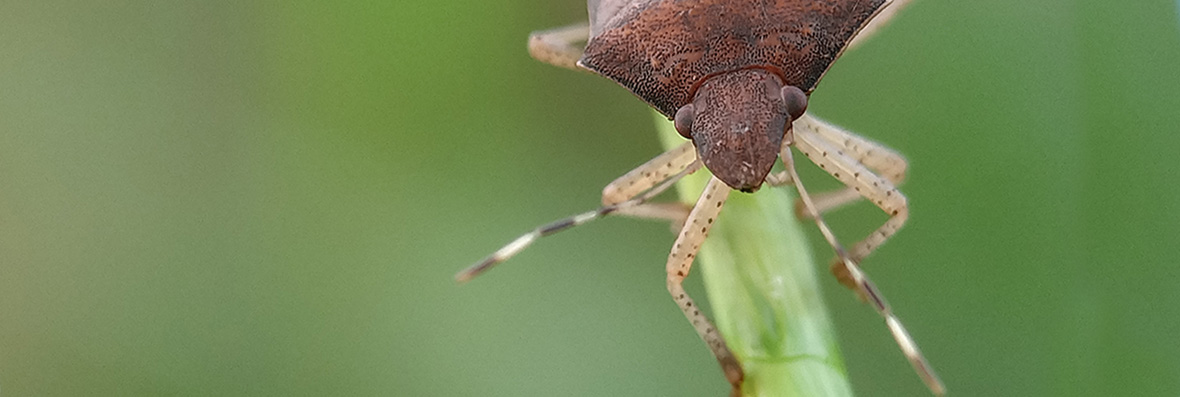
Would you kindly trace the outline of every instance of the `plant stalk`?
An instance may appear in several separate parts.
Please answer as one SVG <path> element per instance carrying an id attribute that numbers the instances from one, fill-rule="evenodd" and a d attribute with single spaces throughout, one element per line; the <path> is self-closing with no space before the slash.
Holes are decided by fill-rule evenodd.
<path id="1" fill-rule="evenodd" d="M 838 347 L 836 336 L 824 303 L 807 240 L 794 213 L 794 194 L 790 188 L 765 186 L 754 194 L 732 193 L 700 252 L 695 267 L 702 276 L 715 322 L 730 348 L 742 363 L 745 373 L 742 396 L 852 396 L 852 391 Z M 682 200 L 690 204 L 695 202 L 711 174 L 702 170 L 684 178 L 676 187 Z M 661 142 L 667 150 L 684 143 L 683 139 L 665 117 L 655 112 Z"/>

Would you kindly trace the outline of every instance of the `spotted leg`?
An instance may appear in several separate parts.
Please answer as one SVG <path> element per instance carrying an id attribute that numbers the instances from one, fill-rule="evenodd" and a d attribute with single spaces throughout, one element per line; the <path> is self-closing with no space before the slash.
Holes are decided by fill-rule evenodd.
<path id="1" fill-rule="evenodd" d="M 844 249 L 815 207 L 803 184 L 799 182 L 790 147 L 785 144 L 780 154 L 790 177 L 794 181 L 802 201 L 816 223 L 821 233 L 836 252 L 840 263 L 847 275 L 847 284 L 855 291 L 881 315 L 896 342 L 921 379 L 934 394 L 941 396 L 945 394 L 945 388 L 935 372 L 925 359 L 920 350 L 901 322 L 893 313 L 885 298 Z M 803 137 L 796 133 L 796 145 L 803 146 Z"/>
<path id="2" fill-rule="evenodd" d="M 682 223 L 687 214 L 687 209 L 665 204 L 646 205 L 648 200 L 656 196 L 670 187 L 683 176 L 700 168 L 701 164 L 697 159 L 690 142 L 661 155 L 630 172 L 604 188 L 603 207 L 543 225 L 519 237 L 479 262 L 460 272 L 455 276 L 458 281 L 465 282 L 500 263 L 510 259 L 542 237 L 580 225 L 611 214 L 618 214 L 671 220 L 673 224 Z"/>
<path id="3" fill-rule="evenodd" d="M 537 60 L 553 65 L 574 70 L 586 71 L 576 65 L 583 52 L 583 48 L 577 44 L 587 41 L 589 34 L 589 26 L 585 23 L 572 25 L 541 31 L 532 32 L 529 37 L 528 48 L 530 55 Z"/>
<path id="4" fill-rule="evenodd" d="M 658 156 L 615 180 L 604 188 L 602 194 L 602 203 L 606 206 L 618 204 L 652 188 L 658 183 L 683 170 L 683 168 L 697 159 L 695 148 L 690 141 L 685 143 Z M 639 218 L 660 219 L 671 221 L 672 232 L 678 232 L 683 225 L 691 209 L 687 204 L 677 201 L 675 202 L 645 203 L 641 205 L 620 209 L 617 214 Z"/>
<path id="5" fill-rule="evenodd" d="M 821 140 L 830 147 L 889 180 L 895 187 L 904 181 L 908 165 L 904 157 L 895 151 L 881 144 L 848 131 L 807 114 L 792 123 L 793 130 L 812 139 Z M 861 194 L 853 185 L 836 191 L 817 194 L 812 197 L 818 211 L 824 213 L 862 198 Z M 808 218 L 801 201 L 796 203 L 796 213 L 803 218 Z"/>
<path id="6" fill-rule="evenodd" d="M 808 128 L 802 128 L 794 132 L 795 144 L 799 151 L 838 180 L 848 186 L 889 215 L 889 219 L 875 231 L 853 246 L 847 258 L 856 263 L 860 262 L 901 228 L 908 218 L 908 207 L 906 199 L 890 180 L 879 176 L 871 171 L 852 154 L 840 148 Z M 837 261 L 832 267 L 832 271 L 845 286 L 854 287 L 846 268 Z M 819 211 L 813 201 L 809 210 Z"/>
<path id="7" fill-rule="evenodd" d="M 625 215 L 669 219 L 680 232 L 669 255 L 666 268 L 667 274 L 667 287 L 673 298 L 719 362 L 726 377 L 733 387 L 733 394 L 738 396 L 744 375 L 740 365 L 717 330 L 683 288 L 682 283 L 689 273 L 694 258 L 719 212 L 731 189 L 716 178 L 712 178 L 695 205 L 691 209 L 678 203 L 651 203 L 633 207 Z M 697 160 L 695 148 L 690 141 L 665 153 L 619 178 L 605 188 L 603 194 L 603 205 L 610 205 L 641 192 L 652 188 L 652 184 L 678 171 L 680 164 Z"/>
<path id="8" fill-rule="evenodd" d="M 700 336 L 708 346 L 721 366 L 726 377 L 733 387 L 733 395 L 738 395 L 744 374 L 740 364 L 730 350 L 718 331 L 683 288 L 682 283 L 690 272 L 693 261 L 728 196 L 731 189 L 714 176 L 709 181 L 689 215 L 670 252 L 666 266 L 668 291 Z"/>

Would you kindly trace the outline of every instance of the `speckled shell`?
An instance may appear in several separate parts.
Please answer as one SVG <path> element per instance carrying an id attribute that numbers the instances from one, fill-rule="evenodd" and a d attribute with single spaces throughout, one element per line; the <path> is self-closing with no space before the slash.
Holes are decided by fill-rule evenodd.
<path id="1" fill-rule="evenodd" d="M 589 0 L 591 36 L 579 64 L 624 86 L 668 117 L 672 117 L 679 107 L 689 102 L 693 91 L 705 77 L 718 73 L 752 67 L 764 67 L 781 74 L 786 84 L 798 87 L 809 94 L 826 71 L 855 35 L 886 4 L 885 0 Z"/>

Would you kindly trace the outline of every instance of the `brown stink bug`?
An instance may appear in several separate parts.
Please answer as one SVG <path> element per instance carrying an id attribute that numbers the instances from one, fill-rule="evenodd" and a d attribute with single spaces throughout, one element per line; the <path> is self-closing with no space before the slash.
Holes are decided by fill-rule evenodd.
<path id="1" fill-rule="evenodd" d="M 754 193 L 765 182 L 773 185 L 794 184 L 799 192 L 801 213 L 813 219 L 838 256 L 831 269 L 841 283 L 858 293 L 881 314 L 896 341 L 921 378 L 935 394 L 944 394 L 943 386 L 876 287 L 856 265 L 890 237 L 907 221 L 908 208 L 905 196 L 895 187 L 903 181 L 907 165 L 903 157 L 891 149 L 806 114 L 808 97 L 838 55 L 867 37 L 909 2 L 905 0 L 589 0 L 589 23 L 532 33 L 529 52 L 536 59 L 562 67 L 593 72 L 619 83 L 673 121 L 678 132 L 690 141 L 659 156 L 612 182 L 603 191 L 603 207 L 540 227 L 524 235 L 456 276 L 463 282 L 518 253 L 540 237 L 576 226 L 609 214 L 665 219 L 682 226 L 667 260 L 667 289 L 717 359 L 736 394 L 743 380 L 743 368 L 713 324 L 701 313 L 682 286 L 699 248 L 731 190 Z M 823 212 L 864 197 L 889 215 L 887 222 L 846 252 L 820 216 Z M 848 187 L 812 198 L 798 181 L 792 155 L 792 146 Z M 695 206 L 646 202 L 703 165 L 713 174 Z M 786 170 L 771 175 L 770 170 L 780 157 Z"/>

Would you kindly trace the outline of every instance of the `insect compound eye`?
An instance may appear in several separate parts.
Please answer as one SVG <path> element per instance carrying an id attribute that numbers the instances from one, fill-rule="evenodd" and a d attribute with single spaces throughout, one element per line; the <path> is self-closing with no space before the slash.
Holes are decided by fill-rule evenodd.
<path id="1" fill-rule="evenodd" d="M 799 88 L 792 86 L 782 87 L 781 94 L 786 104 L 788 113 L 793 121 L 799 118 L 805 113 L 808 103 L 808 99 L 805 93 Z"/>
<path id="2" fill-rule="evenodd" d="M 691 139 L 691 129 L 693 120 L 695 116 L 695 110 L 694 105 L 690 103 L 681 107 L 676 113 L 674 117 L 674 125 L 679 134 L 686 138 Z"/>

